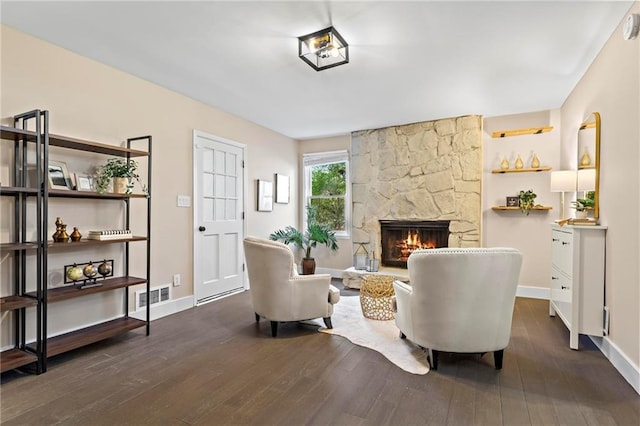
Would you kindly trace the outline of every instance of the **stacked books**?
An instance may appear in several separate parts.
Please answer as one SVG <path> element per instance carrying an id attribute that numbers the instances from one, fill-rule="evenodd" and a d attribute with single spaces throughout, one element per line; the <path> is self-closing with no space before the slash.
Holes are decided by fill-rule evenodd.
<path id="1" fill-rule="evenodd" d="M 593 226 L 598 225 L 598 220 L 593 218 L 572 218 L 568 220 L 568 224 L 570 225 L 579 226 Z"/>
<path id="2" fill-rule="evenodd" d="M 130 230 L 96 230 L 94 231 L 89 231 L 86 238 L 93 240 L 104 240 L 127 239 L 132 238 L 132 234 Z"/>

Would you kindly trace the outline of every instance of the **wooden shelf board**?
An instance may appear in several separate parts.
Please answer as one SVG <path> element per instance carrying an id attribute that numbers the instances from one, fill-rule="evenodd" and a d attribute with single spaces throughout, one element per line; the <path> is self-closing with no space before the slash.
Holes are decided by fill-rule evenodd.
<path id="1" fill-rule="evenodd" d="M 529 172 L 533 172 L 550 171 L 552 168 L 548 166 L 544 166 L 542 167 L 535 168 L 509 169 L 504 170 L 502 169 L 494 169 L 490 172 L 494 174 L 503 173 L 512 173 Z"/>
<path id="2" fill-rule="evenodd" d="M 17 195 L 21 194 L 28 195 L 37 195 L 37 188 L 17 187 L 11 186 L 2 186 L 0 189 L 0 195 Z"/>
<path id="3" fill-rule="evenodd" d="M 14 310 L 26 307 L 33 306 L 37 305 L 37 300 L 32 297 L 18 296 L 14 295 L 0 298 L 0 311 L 2 312 Z"/>
<path id="4" fill-rule="evenodd" d="M 132 277 L 115 277 L 117 278 L 98 279 L 97 282 L 103 285 L 84 288 L 78 288 L 74 285 L 70 284 L 57 288 L 51 288 L 47 290 L 47 301 L 50 303 L 97 293 L 109 291 L 134 285 L 146 283 L 146 280 L 142 278 Z M 36 296 L 36 292 L 31 292 L 27 295 Z"/>
<path id="5" fill-rule="evenodd" d="M 130 238 L 115 239 L 109 240 L 95 240 L 87 239 L 86 240 L 84 236 L 80 241 L 72 242 L 74 241 L 63 242 L 59 242 L 47 241 L 47 248 L 61 249 L 80 248 L 95 245 L 114 244 L 130 242 L 145 241 L 148 239 L 142 236 L 134 236 Z"/>
<path id="6" fill-rule="evenodd" d="M 499 138 L 511 136 L 516 136 L 530 134 L 539 134 L 549 132 L 553 130 L 553 126 L 546 126 L 544 127 L 540 127 L 521 129 L 504 130 L 496 131 L 492 132 L 492 138 Z"/>
<path id="7" fill-rule="evenodd" d="M 49 189 L 49 197 L 64 198 L 75 198 L 98 199 L 117 199 L 140 198 L 145 198 L 148 196 L 145 194 L 122 194 L 110 193 L 100 194 L 96 192 L 86 191 L 69 190 L 59 189 Z"/>
<path id="8" fill-rule="evenodd" d="M 147 151 L 136 150 L 118 146 L 88 141 L 54 134 L 49 134 L 49 145 L 65 148 L 79 150 L 96 153 L 110 155 L 125 157 L 128 155 L 131 157 L 141 157 L 150 155 Z"/>
<path id="9" fill-rule="evenodd" d="M 30 142 L 35 142 L 37 138 L 37 134 L 33 131 L 25 130 L 7 126 L 0 126 L 0 135 L 1 139 L 10 140 L 16 141 L 25 138 Z"/>
<path id="10" fill-rule="evenodd" d="M 520 210 L 520 207 L 508 206 L 494 206 L 493 205 L 492 210 Z M 533 210 L 552 210 L 552 206 L 536 206 L 531 209 Z"/>
<path id="11" fill-rule="evenodd" d="M 37 361 L 38 357 L 34 354 L 23 350 L 17 349 L 9 349 L 11 350 L 2 351 L 0 354 L 0 372 L 4 372 L 30 364 Z"/>
<path id="12" fill-rule="evenodd" d="M 6 251 L 29 250 L 34 250 L 38 247 L 37 243 L 33 242 L 26 242 L 22 243 L 18 242 L 19 243 L 0 243 L 0 251 L 4 252 Z"/>
<path id="13" fill-rule="evenodd" d="M 144 327 L 147 322 L 129 317 L 124 317 L 109 321 L 85 328 L 47 339 L 47 357 L 51 357 L 60 354 L 103 340 L 128 332 L 137 328 Z"/>

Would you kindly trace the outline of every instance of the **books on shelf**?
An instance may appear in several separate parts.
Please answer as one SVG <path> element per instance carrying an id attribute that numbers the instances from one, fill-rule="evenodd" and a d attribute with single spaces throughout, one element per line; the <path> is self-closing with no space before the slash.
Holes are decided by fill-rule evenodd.
<path id="1" fill-rule="evenodd" d="M 95 230 L 89 231 L 86 238 L 93 240 L 106 240 L 123 239 L 127 239 L 132 238 L 132 234 L 131 230 L 125 230 L 119 229 L 121 230 Z"/>

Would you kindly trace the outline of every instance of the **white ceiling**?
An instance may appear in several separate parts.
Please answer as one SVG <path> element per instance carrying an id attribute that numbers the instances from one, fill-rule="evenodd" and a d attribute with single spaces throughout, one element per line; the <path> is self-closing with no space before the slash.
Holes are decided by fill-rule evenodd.
<path id="1" fill-rule="evenodd" d="M 493 116 L 559 108 L 631 6 L 633 1 L 440 1 L 393 1 L 375 2 L 297 1 L 175 2 L 159 1 L 127 2 L 15 2 L 2 0 L 0 13 L 2 23 L 297 139 L 337 135 L 354 131 L 470 114 Z M 333 24 L 350 45 L 350 63 L 318 73 L 297 57 L 297 37 L 325 28 Z"/>

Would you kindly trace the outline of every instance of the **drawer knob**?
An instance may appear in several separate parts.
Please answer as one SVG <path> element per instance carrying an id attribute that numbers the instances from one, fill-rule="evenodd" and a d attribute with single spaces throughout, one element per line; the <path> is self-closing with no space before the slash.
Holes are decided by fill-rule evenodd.
<path id="1" fill-rule="evenodd" d="M 567 245 L 570 243 L 566 242 L 564 242 L 563 240 L 562 245 Z"/>
<path id="2" fill-rule="evenodd" d="M 569 289 L 569 287 L 567 286 L 561 286 L 561 289 L 565 290 L 563 289 Z"/>
<path id="3" fill-rule="evenodd" d="M 554 238 L 552 238 L 553 243 L 554 242 L 557 242 L 561 240 Z"/>
<path id="4" fill-rule="evenodd" d="M 551 279 L 553 280 L 557 280 L 560 278 L 558 277 L 552 276 Z"/>

